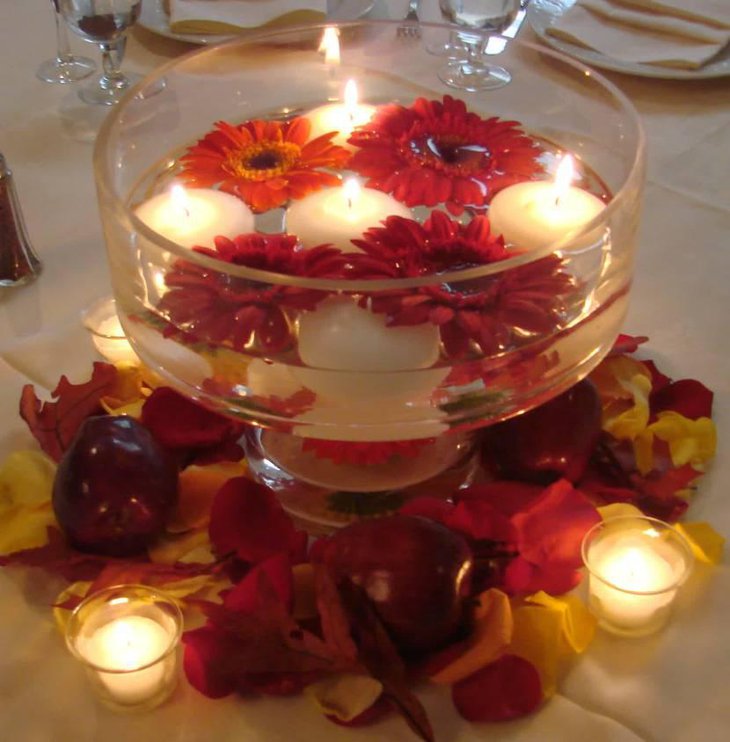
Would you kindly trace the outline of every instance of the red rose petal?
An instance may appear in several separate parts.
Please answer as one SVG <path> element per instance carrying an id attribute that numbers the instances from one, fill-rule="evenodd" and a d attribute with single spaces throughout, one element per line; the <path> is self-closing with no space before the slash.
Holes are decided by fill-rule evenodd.
<path id="1" fill-rule="evenodd" d="M 514 655 L 506 655 L 452 686 L 452 699 L 457 710 L 463 718 L 473 722 L 491 722 L 506 721 L 524 716 L 536 710 L 542 702 L 543 695 L 539 675 L 534 666 L 526 660 Z"/>
<path id="2" fill-rule="evenodd" d="M 267 579 L 281 603 L 291 609 L 293 587 L 291 566 L 287 554 L 282 553 L 274 556 L 260 563 L 250 570 L 245 577 L 226 594 L 223 605 L 230 610 L 246 613 L 254 613 L 261 608 L 260 590 L 259 586 L 262 575 Z"/>
<path id="3" fill-rule="evenodd" d="M 698 381 L 693 379 L 682 379 L 669 384 L 651 394 L 650 401 L 650 406 L 653 416 L 663 411 L 673 411 L 693 420 L 703 417 L 711 417 L 714 393 Z"/>
<path id="4" fill-rule="evenodd" d="M 243 476 L 229 480 L 219 491 L 212 504 L 209 534 L 214 550 L 220 555 L 234 553 L 242 560 L 256 564 L 282 552 L 290 554 L 293 564 L 301 561 L 307 538 L 304 532 L 297 531 L 271 490 Z"/>
<path id="5" fill-rule="evenodd" d="M 521 557 L 516 557 L 510 561 L 504 573 L 502 586 L 505 592 L 511 595 L 523 595 L 543 591 L 551 595 L 563 595 L 578 585 L 581 579 L 581 572 L 574 568 L 552 563 L 540 565 L 533 564 Z"/>
<path id="6" fill-rule="evenodd" d="M 241 427 L 239 423 L 215 413 L 188 399 L 169 387 L 157 387 L 145 402 L 142 408 L 142 423 L 164 447 L 175 449 L 208 447 L 224 442 Z"/>
<path id="7" fill-rule="evenodd" d="M 449 502 L 440 498 L 424 496 L 415 498 L 406 503 L 399 510 L 400 514 L 410 515 L 423 517 L 445 525 L 455 507 Z"/>
<path id="8" fill-rule="evenodd" d="M 237 681 L 236 676 L 228 672 L 228 664 L 225 659 L 229 656 L 229 643 L 223 633 L 208 627 L 203 627 L 195 630 L 186 632 L 183 636 L 184 652 L 183 666 L 187 679 L 194 688 L 204 695 L 210 698 L 219 698 L 229 695 L 236 689 Z"/>
<path id="9" fill-rule="evenodd" d="M 454 496 L 455 501 L 484 500 L 505 515 L 509 517 L 524 509 L 544 492 L 544 488 L 538 485 L 522 482 L 502 480 L 472 486 L 458 491 Z"/>
<path id="10" fill-rule="evenodd" d="M 582 563 L 580 548 L 583 536 L 594 524 L 600 521 L 600 516 L 594 505 L 567 480 L 559 480 L 547 488 L 542 495 L 524 510 L 513 516 L 512 521 L 518 533 L 518 547 L 521 555 L 530 562 L 537 565 L 544 565 L 549 562 L 567 568 L 578 568 Z"/>

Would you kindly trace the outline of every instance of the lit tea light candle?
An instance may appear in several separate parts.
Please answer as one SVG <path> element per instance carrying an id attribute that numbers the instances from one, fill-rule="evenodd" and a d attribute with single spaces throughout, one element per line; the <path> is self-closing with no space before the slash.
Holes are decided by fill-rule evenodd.
<path id="1" fill-rule="evenodd" d="M 84 663 L 93 686 L 105 704 L 117 710 L 146 709 L 156 706 L 169 696 L 177 683 L 177 664 L 176 649 L 182 629 L 182 617 L 175 603 L 150 587 L 129 585 L 112 587 L 94 594 L 85 600 L 74 610 L 67 627 L 67 643 L 73 654 Z"/>
<path id="2" fill-rule="evenodd" d="M 313 139 L 324 134 L 335 131 L 339 133 L 331 140 L 336 144 L 351 150 L 355 148 L 347 144 L 347 140 L 355 128 L 369 122 L 375 111 L 375 106 L 359 103 L 357 87 L 354 80 L 349 80 L 344 87 L 343 103 L 336 103 L 325 105 L 314 109 L 306 115 L 311 124 L 310 139 Z"/>
<path id="3" fill-rule="evenodd" d="M 594 527 L 586 536 L 583 549 L 585 563 L 590 573 L 589 588 L 589 605 L 603 627 L 614 633 L 632 636 L 642 636 L 658 630 L 666 623 L 679 588 L 687 575 L 692 563 L 691 550 L 682 536 L 669 525 L 651 518 L 629 516 L 611 519 Z"/>
<path id="4" fill-rule="evenodd" d="M 509 186 L 495 195 L 491 203 L 488 214 L 492 232 L 503 235 L 506 242 L 520 249 L 539 249 L 578 231 L 606 208 L 604 202 L 589 192 L 571 185 L 574 171 L 573 158 L 569 155 L 562 159 L 557 169 L 554 181 L 530 181 Z M 599 228 L 580 238 L 580 246 L 587 246 L 599 242 L 603 230 Z"/>
<path id="5" fill-rule="evenodd" d="M 92 332 L 92 341 L 99 354 L 111 363 L 125 363 L 137 365 L 139 360 L 126 337 L 118 317 L 114 315 L 103 320 Z"/>
<path id="6" fill-rule="evenodd" d="M 234 237 L 241 234 L 254 232 L 254 215 L 245 203 L 233 195 L 212 189 L 186 189 L 179 185 L 175 185 L 167 192 L 156 195 L 137 207 L 136 214 L 146 225 L 169 240 L 185 247 L 203 246 L 212 247 L 216 236 Z"/>
<path id="7" fill-rule="evenodd" d="M 368 228 L 377 226 L 390 215 L 397 215 L 408 218 L 412 216 L 410 210 L 391 196 L 378 190 L 361 188 L 358 182 L 353 178 L 347 180 L 343 186 L 324 189 L 313 193 L 293 203 L 286 212 L 286 231 L 297 236 L 305 247 L 311 247 L 322 244 L 331 244 L 345 252 L 356 252 L 357 248 L 351 244 L 351 239 L 360 237 Z"/>

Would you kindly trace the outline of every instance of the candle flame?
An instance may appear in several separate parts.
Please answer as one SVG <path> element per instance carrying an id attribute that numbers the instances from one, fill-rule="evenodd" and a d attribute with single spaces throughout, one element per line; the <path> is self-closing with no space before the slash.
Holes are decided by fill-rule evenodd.
<path id="1" fill-rule="evenodd" d="M 358 100 L 358 92 L 357 85 L 354 80 L 350 79 L 346 84 L 344 90 L 344 106 L 351 121 L 354 121 L 357 112 Z"/>
<path id="2" fill-rule="evenodd" d="M 561 160 L 556 171 L 554 182 L 555 205 L 557 206 L 560 200 L 569 189 L 574 175 L 574 165 L 572 155 L 566 155 Z"/>
<path id="3" fill-rule="evenodd" d="M 178 184 L 172 186 L 170 193 L 170 201 L 173 209 L 188 219 L 190 216 L 190 200 L 184 187 Z"/>
<path id="4" fill-rule="evenodd" d="M 339 30 L 334 27 L 329 26 L 325 28 L 318 50 L 325 53 L 325 63 L 331 65 L 338 65 L 340 62 Z"/>
<path id="5" fill-rule="evenodd" d="M 352 209 L 354 204 L 356 204 L 360 197 L 361 189 L 359 184 L 356 179 L 352 178 L 346 180 L 343 186 L 343 194 L 347 203 L 348 209 Z"/>

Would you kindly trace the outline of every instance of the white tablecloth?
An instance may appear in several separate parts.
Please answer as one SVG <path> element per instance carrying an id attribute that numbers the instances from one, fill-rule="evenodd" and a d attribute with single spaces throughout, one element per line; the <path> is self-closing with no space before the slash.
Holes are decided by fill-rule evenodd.
<path id="1" fill-rule="evenodd" d="M 651 336 L 651 352 L 668 375 L 699 378 L 716 392 L 716 417 L 720 439 L 718 456 L 690 510 L 691 520 L 708 520 L 724 535 L 730 534 L 730 461 L 725 453 L 730 432 L 730 360 L 728 335 L 730 259 L 730 80 L 682 82 L 612 76 L 613 81 L 635 102 L 645 124 L 649 143 L 649 173 L 634 291 L 625 331 Z M 59 340 L 58 368 L 78 373 L 87 368 L 89 346 L 78 329 L 79 310 L 110 290 L 91 170 L 93 115 L 103 113 L 78 103 L 75 87 L 44 85 L 34 77 L 35 68 L 55 47 L 48 0 L 7 1 L 0 3 L 0 43 L 4 81 L 0 95 L 0 148 L 11 165 L 32 241 L 44 264 L 44 275 L 34 285 L 0 294 L 0 353 L 40 331 Z M 696 574 L 668 631 L 653 639 L 630 642 L 601 635 L 562 683 L 561 693 L 536 715 L 513 724 L 475 727 L 457 717 L 446 694 L 431 689 L 423 694 L 439 740 L 533 740 L 541 742 L 726 741 L 730 727 L 730 642 L 726 625 L 730 610 L 730 570 L 726 566 Z M 75 742 L 166 739 L 174 742 L 212 740 L 411 740 L 412 736 L 397 718 L 356 734 L 330 724 L 305 700 L 208 701 L 182 683 L 171 703 L 143 716 L 118 717 L 98 707 L 88 691 L 80 668 L 65 650 L 34 582 L 0 571 L 0 740 L 19 742 Z M 17 414 L 18 396 L 27 376 L 0 359 L 0 455 L 33 444 Z M 131 35 L 124 68 L 143 73 L 191 48 L 137 28 Z M 378 1 L 375 16 L 400 18 L 407 3 Z M 423 0 L 424 19 L 438 19 L 436 0 Z M 16 366 L 22 367 L 22 357 L 14 354 Z M 521 36 L 534 39 L 526 27 Z M 77 52 L 85 45 L 73 40 Z"/>

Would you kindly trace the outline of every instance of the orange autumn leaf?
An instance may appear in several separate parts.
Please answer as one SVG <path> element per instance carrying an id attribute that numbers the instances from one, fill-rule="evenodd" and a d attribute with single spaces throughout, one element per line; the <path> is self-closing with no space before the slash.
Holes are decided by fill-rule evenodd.
<path id="1" fill-rule="evenodd" d="M 204 466 L 194 465 L 189 466 L 180 473 L 178 483 L 178 503 L 168 523 L 167 530 L 171 533 L 179 533 L 206 526 L 209 520 L 211 504 L 218 491 L 229 479 L 244 475 L 246 471 L 246 463 L 226 461 Z"/>
<path id="2" fill-rule="evenodd" d="M 473 619 L 473 630 L 467 650 L 455 660 L 431 676 L 432 681 L 439 684 L 453 684 L 471 675 L 498 658 L 511 640 L 513 627 L 512 614 L 508 596 L 497 589 L 490 589 L 479 596 Z"/>

